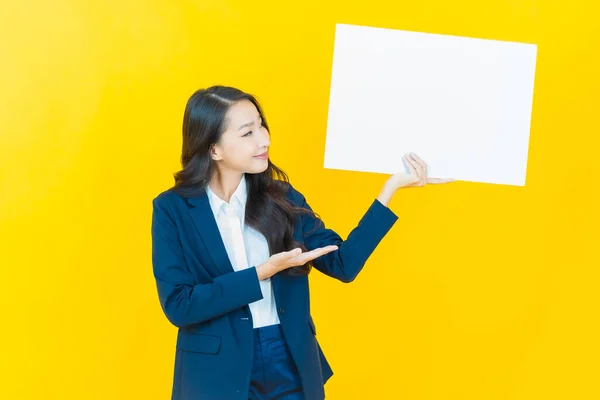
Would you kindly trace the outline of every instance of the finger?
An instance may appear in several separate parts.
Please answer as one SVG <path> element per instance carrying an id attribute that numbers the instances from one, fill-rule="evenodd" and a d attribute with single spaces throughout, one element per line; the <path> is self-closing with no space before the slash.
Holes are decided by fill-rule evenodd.
<path id="1" fill-rule="evenodd" d="M 329 246 L 322 248 L 318 248 L 301 254 L 291 259 L 295 265 L 301 265 L 307 262 L 315 259 L 330 252 L 337 250 L 338 246 Z"/>
<path id="2" fill-rule="evenodd" d="M 418 176 L 417 169 L 416 170 L 417 167 L 413 160 L 406 155 L 403 156 L 403 161 L 404 161 L 408 168 L 410 173 Z"/>
<path id="3" fill-rule="evenodd" d="M 331 246 L 327 246 L 323 248 L 322 249 L 322 254 L 326 254 L 336 250 L 338 250 L 338 246 L 334 245 L 329 245 Z"/>
<path id="4" fill-rule="evenodd" d="M 414 160 L 410 157 L 406 155 L 403 158 L 407 164 L 411 175 L 415 177 L 415 182 L 414 182 L 408 186 L 422 186 L 423 184 L 419 171 L 417 170 L 418 166 L 415 160 Z"/>
<path id="5" fill-rule="evenodd" d="M 418 162 L 425 166 L 426 166 L 426 162 L 424 161 L 413 152 L 410 153 L 413 158 Z"/>
<path id="6" fill-rule="evenodd" d="M 300 248 L 296 248 L 284 253 L 287 255 L 290 256 L 295 256 L 302 253 L 302 249 Z"/>
<path id="7" fill-rule="evenodd" d="M 428 178 L 427 181 L 428 184 L 440 184 L 454 182 L 456 181 L 456 179 L 450 178 Z"/>
<path id="8" fill-rule="evenodd" d="M 426 163 L 422 160 L 413 152 L 411 152 L 410 155 L 411 157 L 417 165 L 420 173 L 420 177 L 424 180 L 427 178 L 427 167 Z"/>
<path id="9" fill-rule="evenodd" d="M 427 177 L 428 171 L 427 163 L 424 161 L 413 152 L 411 154 L 414 160 L 421 166 L 423 173 L 422 177 L 425 179 Z"/>
<path id="10" fill-rule="evenodd" d="M 326 246 L 326 247 L 314 249 L 301 255 L 303 257 L 308 257 L 309 259 L 313 259 L 325 254 L 326 254 L 337 249 L 337 246 Z"/>

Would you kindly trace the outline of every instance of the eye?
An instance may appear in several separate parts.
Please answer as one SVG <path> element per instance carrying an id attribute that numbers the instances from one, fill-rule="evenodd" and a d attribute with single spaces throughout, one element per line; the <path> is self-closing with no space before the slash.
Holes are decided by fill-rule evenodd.
<path id="1" fill-rule="evenodd" d="M 248 136 L 253 133 L 252 132 L 252 131 L 250 131 L 248 132 L 241 137 L 244 137 Z"/>

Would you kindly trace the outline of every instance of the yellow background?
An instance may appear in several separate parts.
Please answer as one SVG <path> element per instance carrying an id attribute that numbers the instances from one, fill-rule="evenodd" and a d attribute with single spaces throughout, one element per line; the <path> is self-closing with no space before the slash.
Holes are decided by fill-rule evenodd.
<path id="1" fill-rule="evenodd" d="M 272 160 L 284 169 L 328 225 L 346 237 L 387 179 L 384 175 L 322 169 L 335 22 L 532 43 L 539 45 L 527 182 L 525 188 L 464 182 L 398 191 L 390 206 L 401 217 L 355 282 L 347 286 L 317 273 L 311 275 L 312 305 L 319 339 L 336 374 L 325 387 L 329 399 L 599 399 L 599 323 L 598 222 L 598 117 L 600 89 L 600 15 L 597 1 L 472 0 L 317 2 L 172 0 L 2 1 L 0 11 L 0 321 L 0 399 L 166 399 L 170 396 L 176 331 L 161 313 L 152 276 L 150 232 L 151 198 L 172 184 L 172 175 L 179 167 L 181 123 L 186 100 L 195 89 L 219 83 L 236 86 L 256 94 L 265 107 L 272 134 Z"/>

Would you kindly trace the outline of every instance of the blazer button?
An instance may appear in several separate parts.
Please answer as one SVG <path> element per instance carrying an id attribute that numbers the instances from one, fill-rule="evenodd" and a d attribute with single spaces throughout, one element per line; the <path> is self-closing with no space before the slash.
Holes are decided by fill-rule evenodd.
<path id="1" fill-rule="evenodd" d="M 283 314 L 284 312 L 284 308 L 281 307 L 279 310 L 279 312 Z"/>

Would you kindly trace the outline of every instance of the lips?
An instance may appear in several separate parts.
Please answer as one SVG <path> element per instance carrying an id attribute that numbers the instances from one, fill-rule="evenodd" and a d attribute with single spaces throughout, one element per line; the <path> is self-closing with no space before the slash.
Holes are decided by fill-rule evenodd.
<path id="1" fill-rule="evenodd" d="M 265 152 L 260 154 L 256 156 L 253 157 L 257 158 L 264 159 L 268 158 L 268 151 Z"/>

